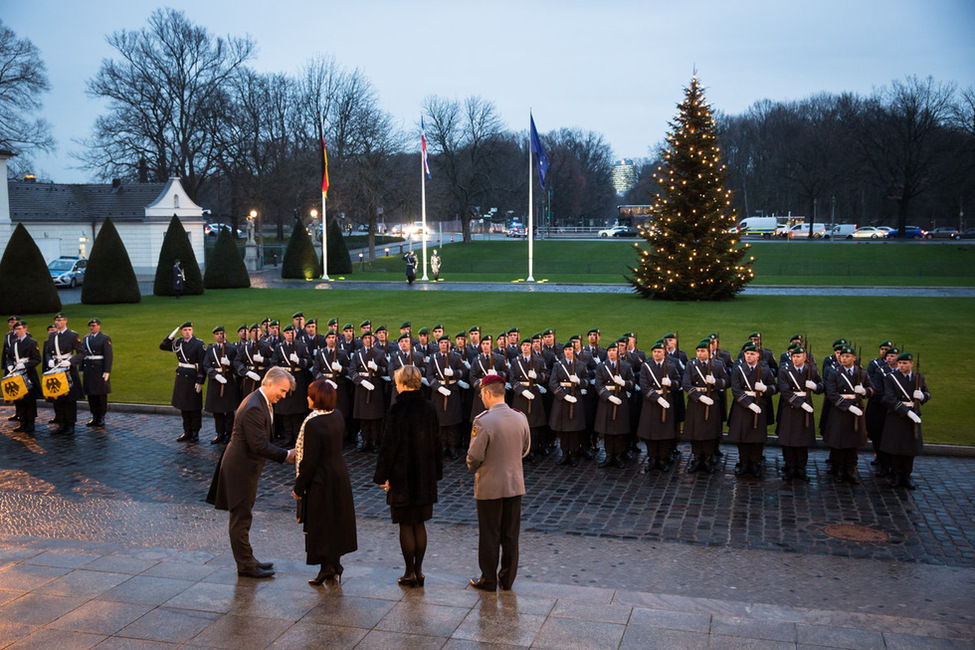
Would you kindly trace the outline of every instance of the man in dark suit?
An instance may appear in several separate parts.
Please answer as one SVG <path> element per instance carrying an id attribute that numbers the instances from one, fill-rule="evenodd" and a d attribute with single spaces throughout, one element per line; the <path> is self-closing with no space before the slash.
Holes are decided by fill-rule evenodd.
<path id="1" fill-rule="evenodd" d="M 294 388 L 295 380 L 288 371 L 276 365 L 267 371 L 260 388 L 246 397 L 236 411 L 232 436 L 221 460 L 207 500 L 218 509 L 229 511 L 229 537 L 239 577 L 268 578 L 274 575 L 273 564 L 257 562 L 249 542 L 249 532 L 253 517 L 252 510 L 256 497 L 258 482 L 266 459 L 291 463 L 295 463 L 295 449 L 285 450 L 270 443 L 273 426 L 273 405 Z"/>

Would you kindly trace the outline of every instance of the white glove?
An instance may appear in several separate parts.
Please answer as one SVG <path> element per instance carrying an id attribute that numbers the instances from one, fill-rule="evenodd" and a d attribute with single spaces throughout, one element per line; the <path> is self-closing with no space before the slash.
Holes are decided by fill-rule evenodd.
<path id="1" fill-rule="evenodd" d="M 753 403 L 751 404 L 750 404 L 748 408 L 752 411 L 757 414 L 761 414 L 762 410 L 760 406 L 757 404 Z"/>
<path id="2" fill-rule="evenodd" d="M 854 387 L 854 393 L 861 395 L 866 395 L 866 391 L 864 387 L 863 386 L 858 384 L 858 385 Z"/>
<path id="3" fill-rule="evenodd" d="M 23 362 L 19 362 L 12 368 L 15 370 L 22 370 L 25 368 L 25 364 Z"/>
<path id="4" fill-rule="evenodd" d="M 67 359 L 66 359 L 61 361 L 58 365 L 58 367 L 63 368 L 67 368 L 71 365 L 69 360 Z"/>
<path id="5" fill-rule="evenodd" d="M 343 369 L 342 368 L 341 364 L 337 362 L 333 362 L 330 367 L 335 372 L 339 372 Z"/>
<path id="6" fill-rule="evenodd" d="M 299 359 L 296 353 L 295 354 L 294 352 L 289 355 L 289 359 L 291 362 L 296 364 L 299 363 Z"/>
<path id="7" fill-rule="evenodd" d="M 55 366 L 55 361 L 52 359 L 51 358 L 48 362 L 48 367 L 50 368 L 54 368 Z"/>
<path id="8" fill-rule="evenodd" d="M 577 402 L 577 398 L 571 395 L 566 395 L 564 398 L 565 401 L 571 404 L 575 404 Z"/>
<path id="9" fill-rule="evenodd" d="M 919 415 L 913 411 L 909 411 L 908 413 L 908 417 L 913 421 L 916 423 L 920 424 L 922 420 L 921 419 Z"/>
<path id="10" fill-rule="evenodd" d="M 446 396 L 450 396 L 451 393 L 449 389 L 443 386 L 439 386 L 441 387 L 438 387 L 438 392 L 442 395 Z"/>
<path id="11" fill-rule="evenodd" d="M 530 369 L 528 373 L 527 372 L 529 378 L 532 379 L 536 379 L 537 377 L 537 372 L 532 369 Z"/>
<path id="12" fill-rule="evenodd" d="M 863 411 L 859 408 L 855 406 L 850 406 L 848 409 L 849 412 L 855 416 L 859 416 L 858 417 L 863 415 Z"/>
<path id="13" fill-rule="evenodd" d="M 230 361 L 228 357 L 227 356 L 223 356 L 220 361 L 221 365 L 228 366 L 230 365 Z"/>
<path id="14" fill-rule="evenodd" d="M 179 333 L 181 328 L 177 326 L 171 333 L 167 338 L 171 340 L 175 338 Z"/>
<path id="15" fill-rule="evenodd" d="M 714 385 L 716 383 L 716 379 L 713 374 L 709 374 L 705 376 L 705 382 L 710 385 Z"/>
<path id="16" fill-rule="evenodd" d="M 362 380 L 360 384 L 364 388 L 369 391 L 374 391 L 375 387 L 372 383 L 367 380 Z"/>
<path id="17" fill-rule="evenodd" d="M 810 380 L 806 380 L 805 383 L 805 387 L 810 390 L 816 390 L 818 385 L 814 382 Z"/>
<path id="18" fill-rule="evenodd" d="M 812 406 L 808 403 L 804 402 L 801 406 L 802 410 L 806 411 L 808 413 L 813 413 L 814 410 Z"/>
<path id="19" fill-rule="evenodd" d="M 422 377 L 421 380 L 421 384 L 425 386 L 430 386 L 428 378 L 424 377 Z"/>
<path id="20" fill-rule="evenodd" d="M 448 377 L 452 377 L 454 374 L 453 368 L 448 367 L 444 369 L 444 376 Z"/>
<path id="21" fill-rule="evenodd" d="M 531 392 L 529 390 L 525 389 L 526 390 L 522 390 L 522 396 L 526 399 L 531 400 L 535 399 L 535 395 Z"/>
<path id="22" fill-rule="evenodd" d="M 338 387 L 336 383 L 330 379 L 326 379 L 326 382 L 331 385 L 334 389 L 337 389 Z"/>
<path id="23" fill-rule="evenodd" d="M 470 384 L 469 384 L 465 381 L 461 380 L 457 380 L 457 385 L 466 390 L 470 388 Z"/>
<path id="24" fill-rule="evenodd" d="M 107 373 L 103 373 L 102 377 L 103 381 L 106 381 L 106 383 L 109 379 L 110 373 L 106 372 Z"/>
<path id="25" fill-rule="evenodd" d="M 760 380 L 754 383 L 754 390 L 757 392 L 765 392 L 767 389 L 767 385 L 766 385 Z"/>
<path id="26" fill-rule="evenodd" d="M 7 372 L 13 372 L 14 370 L 14 365 L 12 364 L 8 364 L 7 368 Z"/>
<path id="27" fill-rule="evenodd" d="M 703 395 L 699 397 L 699 401 L 703 403 L 708 406 L 710 406 L 714 404 L 714 400 L 706 395 Z"/>
<path id="28" fill-rule="evenodd" d="M 225 384 L 227 383 L 227 379 L 220 374 L 214 374 L 214 379 L 221 384 Z"/>
<path id="29" fill-rule="evenodd" d="M 580 379 L 577 375 L 573 374 L 569 376 L 569 381 L 574 384 L 580 384 Z"/>
<path id="30" fill-rule="evenodd" d="M 264 356 L 258 353 L 257 353 L 252 356 L 252 357 L 255 362 L 260 363 L 264 361 Z"/>
<path id="31" fill-rule="evenodd" d="M 252 371 L 248 371 L 245 376 L 256 382 L 261 381 L 261 378 L 256 372 Z"/>
<path id="32" fill-rule="evenodd" d="M 666 387 L 670 387 L 672 384 L 672 380 L 668 377 L 666 376 L 662 378 L 661 384 Z"/>
<path id="33" fill-rule="evenodd" d="M 505 382 L 505 390 L 511 390 L 512 388 L 510 382 Z"/>
<path id="34" fill-rule="evenodd" d="M 471 367 L 470 361 L 464 360 L 463 363 L 465 367 L 469 370 Z"/>
<path id="35" fill-rule="evenodd" d="M 663 396 L 657 398 L 657 402 L 662 408 L 666 409 L 670 408 L 670 404 L 669 403 Z"/>
<path id="36" fill-rule="evenodd" d="M 368 368 L 373 371 L 377 371 L 378 370 L 378 366 L 375 362 L 374 360 L 370 360 L 367 364 Z"/>
<path id="37" fill-rule="evenodd" d="M 623 401 L 619 398 L 615 396 L 609 396 L 608 401 L 616 405 L 621 405 Z"/>
<path id="38" fill-rule="evenodd" d="M 197 393 L 201 393 L 202 389 L 202 384 L 196 383 L 194 386 L 196 394 Z"/>
<path id="39" fill-rule="evenodd" d="M 635 384 L 634 386 L 634 390 L 638 392 L 640 392 L 640 386 L 639 384 Z"/>
<path id="40" fill-rule="evenodd" d="M 924 399 L 924 395 L 923 391 L 919 390 L 914 390 L 913 395 L 914 399 L 918 400 L 922 400 Z"/>
<path id="41" fill-rule="evenodd" d="M 538 385 L 538 389 L 541 395 L 547 393 L 547 389 L 544 386 Z"/>
<path id="42" fill-rule="evenodd" d="M 625 382 L 624 381 L 620 375 L 614 375 L 613 378 L 614 383 L 615 383 L 620 386 L 624 386 Z"/>

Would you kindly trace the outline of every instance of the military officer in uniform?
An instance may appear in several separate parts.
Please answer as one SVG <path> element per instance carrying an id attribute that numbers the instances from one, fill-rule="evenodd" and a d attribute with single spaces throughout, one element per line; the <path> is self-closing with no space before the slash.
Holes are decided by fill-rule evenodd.
<path id="1" fill-rule="evenodd" d="M 428 328 L 424 327 L 418 330 L 418 341 L 414 346 L 414 350 L 422 355 L 424 359 L 424 367 L 429 358 L 430 354 L 436 351 L 438 347 L 430 342 L 430 333 Z"/>
<path id="2" fill-rule="evenodd" d="M 215 341 L 208 346 L 204 357 L 203 368 L 208 377 L 208 383 L 204 409 L 213 414 L 215 433 L 215 437 L 211 440 L 211 444 L 224 444 L 230 441 L 233 428 L 234 413 L 240 402 L 240 397 L 233 368 L 233 361 L 236 356 L 236 350 L 232 345 L 227 343 L 225 329 L 221 324 L 211 330 Z"/>
<path id="3" fill-rule="evenodd" d="M 78 333 L 67 328 L 67 316 L 63 313 L 57 313 L 54 318 L 55 331 L 49 335 L 48 348 L 49 352 L 44 362 L 48 372 L 56 370 L 66 370 L 71 388 L 68 393 L 53 400 L 55 417 L 59 427 L 52 434 L 74 434 L 77 418 L 77 402 L 84 394 L 77 368 L 83 360 L 83 349 Z"/>
<path id="4" fill-rule="evenodd" d="M 353 354 L 349 366 L 349 376 L 354 385 L 354 395 L 353 416 L 357 422 L 362 438 L 361 452 L 375 452 L 380 439 L 382 424 L 385 413 L 380 383 L 386 374 L 386 357 L 373 348 L 373 333 L 367 330 L 361 335 L 362 347 Z"/>
<path id="5" fill-rule="evenodd" d="M 297 340 L 294 325 L 287 325 L 282 332 L 284 339 L 272 350 L 271 365 L 284 368 L 295 378 L 294 389 L 274 405 L 275 423 L 281 426 L 276 428 L 276 432 L 290 446 L 294 446 L 302 423 L 308 412 L 307 393 L 311 378 L 312 358 L 303 341 Z"/>
<path id="6" fill-rule="evenodd" d="M 651 348 L 651 358 L 641 363 L 639 371 L 639 382 L 643 405 L 637 431 L 638 438 L 644 440 L 648 452 L 647 471 L 659 470 L 664 471 L 670 470 L 670 459 L 677 433 L 675 409 L 677 389 L 681 382 L 681 374 L 677 365 L 667 353 L 664 341 L 659 339 Z"/>
<path id="7" fill-rule="evenodd" d="M 470 418 L 472 422 L 475 417 L 486 409 L 480 399 L 480 384 L 484 377 L 493 374 L 507 378 L 507 365 L 503 356 L 492 348 L 493 343 L 491 335 L 487 335 L 479 340 L 480 353 L 472 357 L 469 375 L 469 381 L 473 395 Z"/>
<path id="8" fill-rule="evenodd" d="M 19 423 L 14 432 L 32 433 L 35 429 L 35 422 L 37 415 L 36 401 L 41 392 L 40 385 L 36 369 L 43 361 L 37 343 L 28 333 L 25 321 L 17 320 L 14 325 L 13 335 L 6 350 L 6 357 L 3 361 L 8 375 L 23 371 L 28 390 L 27 395 L 15 401 L 15 414 Z"/>
<path id="9" fill-rule="evenodd" d="M 618 338 L 617 344 L 607 348 L 607 359 L 598 366 L 595 376 L 595 388 L 599 396 L 599 401 L 595 425 L 597 433 L 602 434 L 606 454 L 605 458 L 599 465 L 600 469 L 614 465 L 621 468 L 625 467 L 626 437 L 630 432 L 630 421 L 628 393 L 634 389 L 634 378 L 631 366 L 620 358 L 619 351 L 627 345 L 627 337 Z"/>
<path id="10" fill-rule="evenodd" d="M 87 396 L 91 417 L 85 426 L 92 427 L 104 427 L 108 396 L 111 392 L 110 375 L 113 363 L 113 351 L 111 337 L 101 332 L 101 321 L 97 318 L 93 318 L 88 321 L 89 332 L 82 341 L 83 355 L 82 370 L 84 392 Z"/>
<path id="11" fill-rule="evenodd" d="M 346 353 L 350 358 L 356 348 L 357 339 L 355 337 L 353 323 L 346 323 L 343 327 L 341 336 L 338 342 L 339 348 L 346 352 Z"/>
<path id="12" fill-rule="evenodd" d="M 336 408 L 343 416 L 346 424 L 344 442 L 349 443 L 354 442 L 355 432 L 353 418 L 353 387 L 348 377 L 349 361 L 349 355 L 340 345 L 338 333 L 333 329 L 329 329 L 324 337 L 324 346 L 320 348 L 313 358 L 312 375 L 314 380 L 324 379 L 336 389 Z"/>
<path id="13" fill-rule="evenodd" d="M 704 339 L 696 345 L 695 359 L 689 361 L 685 369 L 682 384 L 683 391 L 687 395 L 684 434 L 691 442 L 693 460 L 687 472 L 693 473 L 700 471 L 710 474 L 717 446 L 722 434 L 722 420 L 716 394 L 729 386 L 730 381 L 723 363 L 716 362 L 711 355 L 711 339 Z"/>
<path id="14" fill-rule="evenodd" d="M 776 429 L 783 456 L 783 479 L 797 479 L 808 482 L 809 478 L 807 474 L 808 451 L 815 441 L 815 426 L 812 394 L 822 394 L 824 388 L 823 383 L 816 366 L 808 361 L 805 349 L 800 345 L 792 348 L 789 362 L 780 368 L 777 380 L 780 397 L 780 415 Z"/>
<path id="15" fill-rule="evenodd" d="M 833 452 L 833 468 L 839 481 L 855 485 L 861 482 L 857 472 L 858 448 L 866 443 L 866 428 L 864 420 L 863 398 L 873 396 L 874 389 L 867 373 L 855 363 L 856 355 L 851 347 L 844 345 L 839 348 L 839 366 L 833 369 L 825 383 L 827 399 L 831 402 L 832 408 L 824 439 Z"/>
<path id="16" fill-rule="evenodd" d="M 535 462 L 537 454 L 544 448 L 543 436 L 548 423 L 541 397 L 541 387 L 548 382 L 548 376 L 543 359 L 532 352 L 532 339 L 526 338 L 520 342 L 520 353 L 509 361 L 508 379 L 512 388 L 512 407 L 526 414 L 531 431 L 531 450 L 526 459 L 531 463 Z"/>
<path id="17" fill-rule="evenodd" d="M 249 328 L 250 339 L 237 347 L 236 354 L 232 362 L 238 376 L 241 380 L 240 385 L 240 395 L 242 399 L 260 387 L 262 379 L 266 373 L 272 353 L 271 349 L 260 336 L 261 330 L 260 325 L 256 323 Z"/>
<path id="18" fill-rule="evenodd" d="M 888 409 L 884 425 L 884 431 L 881 443 L 881 450 L 888 456 L 891 470 L 891 485 L 896 488 L 905 488 L 913 491 L 916 486 L 910 479 L 913 468 L 914 458 L 923 452 L 922 420 L 920 406 L 930 400 L 931 395 L 928 390 L 924 376 L 915 370 L 913 355 L 909 352 L 903 352 L 897 358 L 897 370 L 885 376 L 884 400 Z"/>
<path id="19" fill-rule="evenodd" d="M 560 437 L 562 456 L 557 464 L 561 466 L 570 465 L 574 467 L 578 465 L 579 457 L 585 443 L 586 423 L 584 398 L 588 385 L 587 364 L 577 359 L 574 346 L 570 342 L 562 347 L 563 356 L 553 364 L 549 381 L 549 392 L 554 396 L 549 419 L 549 428 Z"/>
<path id="20" fill-rule="evenodd" d="M 774 393 L 778 390 L 771 370 L 761 362 L 758 346 L 750 341 L 743 346 L 743 359 L 735 365 L 731 378 L 731 387 L 733 398 L 732 411 L 729 415 L 729 441 L 737 443 L 739 452 L 739 464 L 735 473 L 739 476 L 753 476 L 760 479 L 764 476 L 764 445 L 767 439 L 767 431 L 769 411 L 763 407 L 766 393 Z"/>
<path id="21" fill-rule="evenodd" d="M 427 375 L 432 393 L 432 402 L 436 409 L 439 421 L 441 442 L 444 446 L 444 455 L 453 460 L 459 457 L 458 451 L 462 440 L 461 426 L 464 420 L 462 397 L 460 390 L 470 386 L 466 381 L 467 371 L 458 353 L 450 350 L 450 338 L 444 334 L 438 339 L 439 351 L 431 355 L 427 368 Z"/>
<path id="22" fill-rule="evenodd" d="M 317 319 L 312 318 L 306 321 L 302 333 L 302 339 L 307 349 L 309 354 L 313 356 L 319 348 L 323 347 L 325 343 L 325 336 L 317 332 Z"/>
<path id="23" fill-rule="evenodd" d="M 892 341 L 886 340 L 880 344 L 878 357 L 870 361 L 867 368 L 868 375 L 875 388 L 875 394 L 868 401 L 865 413 L 865 418 L 868 436 L 872 443 L 875 457 L 871 464 L 878 466 L 877 477 L 883 477 L 889 475 L 890 471 L 888 462 L 885 455 L 880 450 L 880 446 L 887 409 L 885 404 L 883 395 L 886 384 L 885 377 L 897 368 L 897 353 L 891 355 L 889 364 L 887 354 L 890 349 L 896 350 Z"/>
<path id="24" fill-rule="evenodd" d="M 193 323 L 186 321 L 160 342 L 160 350 L 175 353 L 177 365 L 171 404 L 182 413 L 183 433 L 176 442 L 198 442 L 200 430 L 202 426 L 202 390 L 205 376 L 203 370 L 205 347 L 203 341 L 193 335 Z"/>
<path id="25" fill-rule="evenodd" d="M 390 354 L 387 365 L 387 376 L 391 382 L 395 383 L 395 373 L 401 368 L 409 365 L 414 366 L 420 371 L 421 381 L 426 381 L 425 377 L 427 366 L 421 353 L 413 349 L 413 341 L 408 328 L 405 332 L 401 333 L 397 342 L 398 348 Z M 392 390 L 390 406 L 396 403 L 398 391 Z"/>

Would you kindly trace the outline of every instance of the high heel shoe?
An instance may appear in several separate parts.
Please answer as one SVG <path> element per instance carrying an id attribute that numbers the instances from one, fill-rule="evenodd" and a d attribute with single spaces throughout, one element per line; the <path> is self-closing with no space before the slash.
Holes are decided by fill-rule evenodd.
<path id="1" fill-rule="evenodd" d="M 415 575 L 415 585 L 422 588 L 424 586 L 425 576 L 424 574 L 420 573 Z"/>
<path id="2" fill-rule="evenodd" d="M 322 568 L 319 572 L 314 579 L 309 579 L 308 583 L 313 586 L 321 586 L 325 580 L 330 579 L 334 577 L 334 573 L 330 569 Z"/>
<path id="3" fill-rule="evenodd" d="M 407 587 L 412 587 L 416 586 L 417 582 L 417 578 L 414 574 L 410 573 L 399 578 L 397 582 L 400 586 Z"/>

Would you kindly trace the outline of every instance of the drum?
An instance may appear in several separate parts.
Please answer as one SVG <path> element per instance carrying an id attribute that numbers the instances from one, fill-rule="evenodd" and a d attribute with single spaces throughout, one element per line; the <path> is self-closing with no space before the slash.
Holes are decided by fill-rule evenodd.
<path id="1" fill-rule="evenodd" d="M 43 373 L 41 380 L 42 395 L 47 399 L 56 399 L 68 394 L 71 388 L 72 380 L 66 369 L 56 368 Z"/>
<path id="2" fill-rule="evenodd" d="M 0 381 L 0 386 L 4 399 L 11 402 L 16 401 L 26 396 L 29 392 L 29 388 L 24 371 L 18 371 L 8 375 Z"/>

